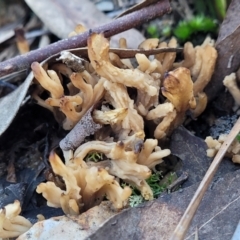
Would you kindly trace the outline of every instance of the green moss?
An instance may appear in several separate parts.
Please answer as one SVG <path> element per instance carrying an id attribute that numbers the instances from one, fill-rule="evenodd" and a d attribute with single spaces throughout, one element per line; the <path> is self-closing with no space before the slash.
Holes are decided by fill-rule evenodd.
<path id="1" fill-rule="evenodd" d="M 103 154 L 101 153 L 95 152 L 91 152 L 93 153 L 90 153 L 86 156 L 84 160 L 87 162 L 89 161 L 98 162 L 102 160 L 103 160 Z"/>
<path id="2" fill-rule="evenodd" d="M 136 207 L 137 206 L 143 202 L 144 202 L 144 198 L 140 195 L 131 195 L 129 198 L 129 205 L 132 207 Z"/>
<path id="3" fill-rule="evenodd" d="M 216 32 L 217 30 L 217 26 L 218 26 L 215 20 L 209 17 L 208 17 L 201 15 L 199 16 L 197 16 L 192 19 L 188 21 L 181 21 L 176 27 L 173 32 L 174 34 L 179 40 L 184 41 L 188 40 L 192 35 L 197 33 L 200 32 Z"/>
<path id="4" fill-rule="evenodd" d="M 150 187 L 152 189 L 154 198 L 158 197 L 160 194 L 161 193 L 166 189 L 166 186 L 162 185 L 159 184 L 159 183 L 162 178 L 162 177 L 161 173 L 153 173 L 150 177 L 150 178 L 146 180 L 146 181 Z"/>
<path id="5" fill-rule="evenodd" d="M 236 135 L 236 139 L 239 143 L 240 141 L 240 133 L 238 133 L 237 137 Z"/>
<path id="6" fill-rule="evenodd" d="M 169 37 L 170 37 L 172 33 L 171 28 L 169 25 L 164 26 L 161 30 L 156 26 L 158 25 L 151 24 L 147 27 L 146 31 L 149 37 L 152 38 Z"/>
<path id="7" fill-rule="evenodd" d="M 159 33 L 158 29 L 156 25 L 149 25 L 146 30 L 148 35 L 152 38 L 159 38 Z"/>
<path id="8" fill-rule="evenodd" d="M 175 174 L 173 173 L 169 174 L 164 184 L 160 184 L 160 182 L 162 179 L 163 178 L 160 172 L 156 172 L 151 175 L 149 179 L 146 180 L 153 192 L 154 199 L 155 198 L 157 198 L 160 194 L 166 190 L 167 186 L 171 184 L 173 182 Z M 138 189 L 134 188 L 130 186 L 132 189 L 132 194 L 129 198 L 129 204 L 131 207 L 135 207 L 139 205 L 141 203 L 145 201 Z M 122 186 L 123 187 L 127 185 L 129 185 L 125 183 L 123 183 Z"/>

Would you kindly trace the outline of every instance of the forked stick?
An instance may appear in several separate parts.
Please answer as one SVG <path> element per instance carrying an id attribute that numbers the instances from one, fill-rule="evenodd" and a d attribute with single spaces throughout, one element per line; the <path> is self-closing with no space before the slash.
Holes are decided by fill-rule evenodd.
<path id="1" fill-rule="evenodd" d="M 170 239 L 171 240 L 183 240 L 188 230 L 195 213 L 199 206 L 202 199 L 212 180 L 217 170 L 219 165 L 225 154 L 227 150 L 234 140 L 237 135 L 240 131 L 240 118 L 239 118 L 233 127 L 226 139 L 223 143 L 213 161 L 201 182 L 192 199 L 185 212 L 177 226 Z"/>

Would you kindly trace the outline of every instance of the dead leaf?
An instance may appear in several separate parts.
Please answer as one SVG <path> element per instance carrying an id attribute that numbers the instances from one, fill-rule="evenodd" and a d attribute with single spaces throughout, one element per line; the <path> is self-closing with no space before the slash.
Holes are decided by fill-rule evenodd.
<path id="1" fill-rule="evenodd" d="M 216 97 L 217 93 L 224 87 L 222 82 L 225 76 L 231 74 L 232 72 L 236 72 L 239 67 L 240 63 L 240 47 L 239 43 L 240 29 L 240 20 L 239 16 L 240 6 L 240 2 L 237 0 L 233 0 L 230 5 L 227 11 L 227 14 L 220 28 L 219 35 L 215 46 L 218 52 L 218 56 L 214 73 L 210 82 L 206 88 L 206 92 L 209 100 L 211 100 Z"/>
<path id="2" fill-rule="evenodd" d="M 171 136 L 170 148 L 172 155 L 179 157 L 182 161 L 181 171 L 185 171 L 188 172 L 189 176 L 184 186 L 189 186 L 202 180 L 202 179 L 211 163 L 210 159 L 206 155 L 206 151 L 207 147 L 205 142 L 201 139 L 195 136 L 187 130 L 182 126 L 180 126 L 175 130 Z"/>
<path id="3" fill-rule="evenodd" d="M 47 220 L 40 222 L 36 223 L 30 230 L 19 237 L 18 240 L 25 239 L 31 240 L 36 239 L 35 236 L 39 239 L 49 239 L 53 240 L 64 239 L 88 239 L 88 236 L 98 229 L 101 224 L 116 214 L 117 213 L 111 210 L 111 204 L 108 202 L 102 202 L 101 205 L 97 206 L 78 216 L 63 216 L 51 218 Z"/>
<path id="4" fill-rule="evenodd" d="M 238 209 L 240 209 L 240 192 L 239 188 L 240 174 L 240 170 L 230 173 L 221 178 L 216 179 L 211 185 L 210 188 L 205 195 L 192 223 L 187 235 L 185 239 L 194 239 L 195 230 L 197 226 L 199 230 L 199 239 L 210 239 L 214 240 L 223 239 L 231 239 L 232 236 L 239 221 L 239 216 Z"/>
<path id="5" fill-rule="evenodd" d="M 4 27 L 6 31 L 7 27 L 8 29 L 12 28 L 13 29 L 15 24 L 21 24 L 25 17 L 27 12 L 27 9 L 24 3 L 20 0 L 12 1 L 8 1 L 0 0 L 0 28 L 3 27 Z M 9 24 L 13 24 L 12 26 Z"/>
<path id="6" fill-rule="evenodd" d="M 11 29 L 6 30 L 0 29 L 0 44 L 1 44 L 7 40 L 8 40 L 12 37 L 14 36 L 14 31 Z"/>
<path id="7" fill-rule="evenodd" d="M 171 237 L 171 239 L 183 239 L 185 236 L 188 230 L 198 208 L 200 204 L 216 173 L 221 162 L 227 152 L 228 149 L 233 142 L 237 135 L 240 130 L 240 117 L 235 124 L 219 149 L 211 164 L 203 178 L 200 183 L 185 212 L 173 233 Z"/>
<path id="8" fill-rule="evenodd" d="M 0 191 L 0 208 L 2 208 L 8 204 L 14 202 L 14 200 L 18 200 L 21 204 L 21 205 L 23 204 L 26 192 L 27 184 L 25 183 L 18 183 L 10 184 L 3 180 L 3 178 L 1 178 L 0 182 L 1 186 Z M 4 188 L 2 187 L 3 185 L 4 187 Z"/>
<path id="9" fill-rule="evenodd" d="M 113 239 L 150 239 L 152 240 L 157 239 L 165 240 L 169 239 L 171 233 L 181 217 L 182 211 L 173 206 L 166 203 L 162 203 L 156 200 L 143 204 L 139 207 L 133 208 L 128 209 L 113 217 L 109 220 L 93 234 L 87 239 L 99 240 L 104 239 L 108 240 Z"/>
<path id="10" fill-rule="evenodd" d="M 23 84 L 14 91 L 6 96 L 0 99 L 0 107 L 1 111 L 0 120 L 0 137 L 5 130 L 6 130 L 13 120 L 17 113 L 25 97 L 33 78 L 33 74 L 31 72 L 26 79 Z"/>
<path id="11" fill-rule="evenodd" d="M 211 163 L 212 159 L 206 156 L 207 146 L 203 139 L 197 137 L 190 132 L 182 126 L 180 126 L 175 130 L 171 136 L 170 148 L 172 155 L 179 157 L 182 161 L 182 165 L 180 169 L 177 173 L 178 176 L 183 172 L 187 172 L 189 175 L 188 180 L 184 183 L 184 187 L 190 186 L 202 180 L 209 167 Z M 233 163 L 226 159 L 220 166 L 215 178 L 221 177 L 227 173 L 234 171 L 238 168 Z"/>
<path id="12" fill-rule="evenodd" d="M 100 240 L 125 239 L 134 240 L 139 239 L 143 240 L 147 239 L 156 240 L 160 239 L 165 240 L 169 239 L 180 218 L 187 206 L 197 188 L 198 184 L 189 187 L 174 193 L 162 195 L 159 199 L 143 204 L 138 207 L 128 209 L 113 217 L 104 224 L 94 233 L 88 239 Z M 240 208 L 240 192 L 239 188 L 240 174 L 240 170 L 233 173 L 226 174 L 224 178 L 220 178 L 214 182 L 206 194 L 202 202 L 188 233 L 186 239 L 194 240 L 196 229 L 197 226 L 199 229 L 199 239 L 209 239 L 213 240 L 226 239 L 230 239 L 234 232 L 239 220 L 239 212 L 236 210 Z"/>
<path id="13" fill-rule="evenodd" d="M 79 23 L 86 27 L 86 29 L 91 29 L 98 26 L 105 24 L 111 21 L 104 13 L 100 12 L 92 2 L 88 0 L 81 0 L 81 3 L 77 0 L 66 1 L 62 0 L 55 1 L 53 0 L 44 0 L 40 1 L 30 0 L 24 0 L 28 5 L 44 23 L 54 34 L 60 38 L 67 38 L 70 32 L 72 32 Z M 129 47 L 132 48 L 136 47 L 145 39 L 141 33 L 135 29 L 131 29 L 115 36 L 112 38 L 114 47 L 118 46 L 118 38 L 122 37 L 126 38 Z"/>

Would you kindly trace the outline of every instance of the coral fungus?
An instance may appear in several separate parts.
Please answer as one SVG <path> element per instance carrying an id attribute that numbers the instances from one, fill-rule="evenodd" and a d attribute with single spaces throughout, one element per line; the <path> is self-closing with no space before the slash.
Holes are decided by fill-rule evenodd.
<path id="1" fill-rule="evenodd" d="M 131 190 L 129 186 L 121 187 L 122 181 L 138 189 L 146 200 L 153 200 L 153 192 L 146 180 L 150 177 L 157 164 L 162 163 L 164 158 L 170 154 L 170 150 L 160 148 L 158 140 L 169 136 L 172 130 L 184 122 L 187 111 L 191 111 L 194 118 L 198 117 L 206 107 L 207 99 L 203 89 L 211 78 L 217 54 L 210 40 L 206 40 L 201 46 L 193 47 L 192 43 L 186 43 L 184 47 L 184 60 L 175 64 L 176 52 L 159 53 L 149 57 L 140 52 L 135 55 L 135 62 L 130 59 L 121 59 L 117 54 L 112 52 L 107 39 L 101 34 L 94 33 L 89 36 L 88 43 L 88 58 L 84 59 L 65 51 L 58 60 L 64 63 L 54 63 L 47 72 L 39 63 L 33 63 L 32 68 L 35 78 L 40 84 L 34 94 L 35 99 L 43 106 L 54 112 L 59 111 L 64 118 L 62 122 L 63 128 L 72 131 L 59 143 L 65 157 L 63 162 L 54 152 L 50 156 L 50 163 L 55 174 L 60 175 L 63 181 L 63 187 L 54 182 L 41 183 L 37 188 L 37 192 L 43 194 L 49 206 L 62 208 L 66 214 L 77 214 L 98 204 L 106 197 L 116 209 L 120 209 L 127 205 Z M 177 47 L 177 40 L 173 38 L 167 43 L 159 43 L 157 39 L 148 40 L 139 45 L 140 49 L 155 49 L 163 47 Z M 88 156 L 92 154 L 102 154 L 99 162 L 88 161 Z M 40 97 L 45 88 L 49 92 L 49 98 L 44 100 Z M 121 50 L 128 45 L 122 38 L 119 43 Z M 145 130 L 151 125 L 153 128 L 154 136 Z"/>
<path id="2" fill-rule="evenodd" d="M 32 225 L 30 221 L 23 217 L 19 215 L 21 211 L 20 203 L 17 199 L 14 203 L 6 205 L 4 208 L 0 209 L 0 239 L 5 238 L 3 239 L 13 238 L 17 237 L 28 230 Z"/>

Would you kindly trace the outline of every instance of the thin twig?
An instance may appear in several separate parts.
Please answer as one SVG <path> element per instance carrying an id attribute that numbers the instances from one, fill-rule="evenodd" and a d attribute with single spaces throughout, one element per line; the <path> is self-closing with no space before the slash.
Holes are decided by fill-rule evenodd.
<path id="1" fill-rule="evenodd" d="M 32 51 L 28 53 L 8 60 L 0 63 L 0 77 L 7 75 L 14 72 L 21 71 L 25 69 L 29 69 L 32 62 L 36 61 L 40 62 L 54 54 L 55 54 L 64 50 L 82 47 L 85 47 L 87 43 L 87 39 L 89 35 L 89 32 L 104 33 L 105 37 L 110 37 L 114 35 L 127 30 L 135 27 L 144 23 L 145 22 L 170 12 L 171 8 L 168 0 L 161 0 L 155 4 L 151 5 L 122 17 L 114 20 L 109 23 L 99 27 L 95 28 L 88 32 L 85 32 L 81 34 L 67 39 L 61 40 L 57 42 L 43 48 Z"/>
<path id="2" fill-rule="evenodd" d="M 199 206 L 202 199 L 212 180 L 219 166 L 221 161 L 225 154 L 227 150 L 234 140 L 239 132 L 240 132 L 240 118 L 239 118 L 232 129 L 224 142 L 218 152 L 208 170 L 201 182 L 191 201 L 186 210 L 175 230 L 172 236 L 171 235 L 171 240 L 183 240 L 187 232 L 193 218 Z"/>

